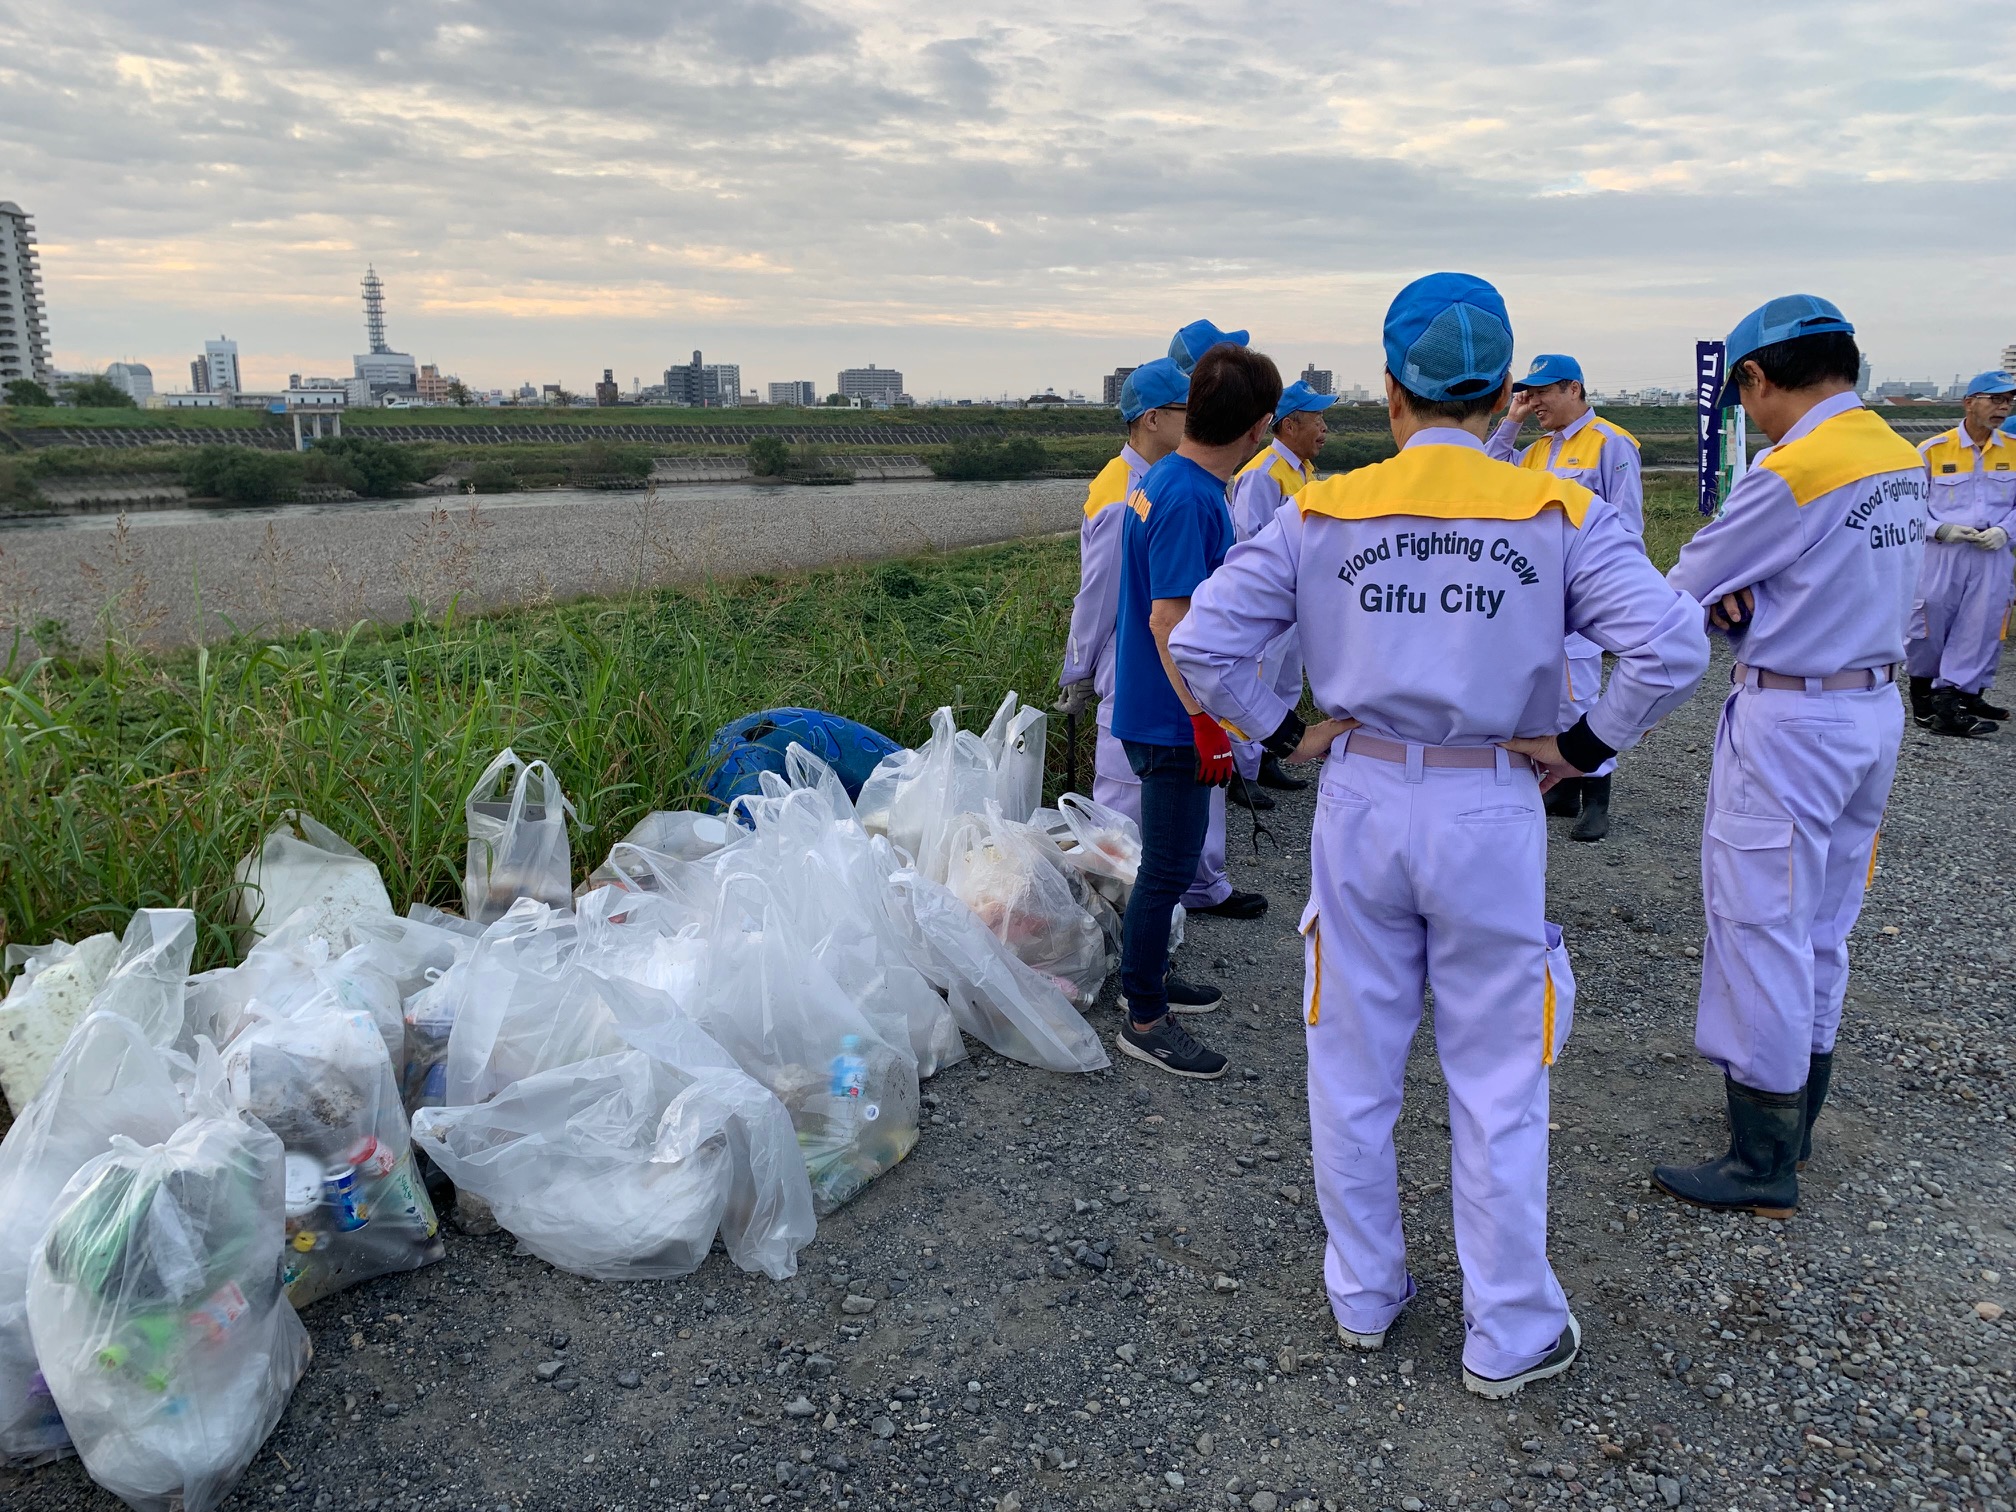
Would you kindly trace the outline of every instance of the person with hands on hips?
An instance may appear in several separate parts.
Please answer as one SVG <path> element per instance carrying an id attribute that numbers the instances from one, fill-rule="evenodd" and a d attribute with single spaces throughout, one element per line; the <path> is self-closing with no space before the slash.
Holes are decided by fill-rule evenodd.
<path id="1" fill-rule="evenodd" d="M 1485 443 L 1488 455 L 1579 482 L 1613 506 L 1624 526 L 1643 540 L 1643 510 L 1639 448 L 1636 439 L 1614 422 L 1597 416 L 1588 404 L 1581 366 L 1572 356 L 1545 353 L 1532 361 L 1524 377 L 1515 382 L 1508 415 Z M 1548 790 L 1548 814 L 1576 819 L 1570 838 L 1592 843 L 1608 836 L 1614 760 L 1585 777 L 1568 779 Z M 1602 649 L 1584 636 L 1570 634 L 1563 645 L 1566 662 L 1561 720 L 1567 726 L 1592 705 L 1602 681 Z M 1521 451 L 1516 445 L 1520 427 L 1529 416 L 1548 433 Z"/>
<path id="2" fill-rule="evenodd" d="M 1991 735 L 2010 712 L 1981 696 L 1994 681 L 2002 648 L 2002 629 L 2012 592 L 2011 527 L 2016 524 L 2016 439 L 1999 428 L 2010 416 L 2016 381 L 1993 370 L 1976 375 L 1966 387 L 1962 424 L 1920 445 L 1930 482 L 1928 506 L 1932 534 L 1925 548 L 1906 656 L 1914 721 L 1939 735 L 1966 737 Z"/>
<path id="3" fill-rule="evenodd" d="M 1263 437 L 1282 389 L 1273 361 L 1243 346 L 1221 341 L 1199 356 L 1191 375 L 1184 435 L 1176 451 L 1150 468 L 1128 501 L 1123 519 L 1113 728 L 1140 783 L 1142 854 L 1123 925 L 1120 971 L 1126 1018 L 1115 1040 L 1120 1053 L 1179 1076 L 1207 1079 L 1223 1075 L 1227 1058 L 1198 1042 L 1177 1016 L 1196 991 L 1169 974 L 1171 911 L 1195 874 L 1215 808 L 1220 814 L 1234 768 L 1230 734 L 1194 697 L 1169 652 L 1170 637 L 1189 610 L 1192 596 L 1221 564 L 1235 540 L 1225 484 Z"/>
<path id="4" fill-rule="evenodd" d="M 1730 492 L 1723 510 L 1683 547 L 1667 581 L 1707 609 L 1710 622 L 1730 633 L 1738 660 L 1718 724 L 1703 823 L 1702 882 L 1706 927 L 1696 1029 L 1696 1049 L 1723 1072 L 1729 1148 L 1701 1164 L 1656 1166 L 1652 1180 L 1676 1198 L 1714 1209 L 1788 1218 L 1799 1204 L 1797 1169 L 1811 1154 L 1814 1127 L 1829 1092 L 1848 964 L 1846 943 L 1875 870 L 1875 846 L 1900 747 L 1904 716 L 1895 684 L 1925 549 L 1927 477 L 1919 455 L 1855 394 L 1861 360 L 1852 325 L 1831 302 L 1806 294 L 1771 299 L 1730 332 L 1723 402 L 1738 395 L 1750 422 L 1772 440 Z"/>
<path id="5" fill-rule="evenodd" d="M 1559 929 L 1545 921 L 1546 828 L 1535 760 L 1551 764 L 1547 780 L 1593 771 L 1692 694 L 1708 663 L 1700 608 L 1665 583 L 1616 509 L 1578 483 L 1487 456 L 1484 430 L 1508 391 L 1513 334 L 1498 291 L 1472 275 L 1439 272 L 1402 289 L 1385 317 L 1386 395 L 1396 457 L 1307 485 L 1195 591 L 1169 651 L 1198 704 L 1288 758 L 1323 759 L 1311 846 L 1311 893 L 1305 912 L 1305 1028 L 1315 1186 L 1328 1237 L 1324 1277 L 1342 1343 L 1377 1350 L 1416 1293 L 1402 1236 L 1394 1137 L 1409 1051 L 1432 986 L 1436 1047 L 1448 1088 L 1455 1232 L 1464 1281 L 1463 1379 L 1469 1391 L 1499 1399 L 1570 1368 L 1580 1332 L 1546 1256 L 1549 1068 L 1569 1035 L 1574 984 Z M 1567 731 L 1561 730 L 1562 643 L 1572 630 L 1619 658 L 1609 685 Z M 1306 730 L 1262 666 L 1263 649 L 1298 628 L 1311 692 L 1326 719 Z"/>

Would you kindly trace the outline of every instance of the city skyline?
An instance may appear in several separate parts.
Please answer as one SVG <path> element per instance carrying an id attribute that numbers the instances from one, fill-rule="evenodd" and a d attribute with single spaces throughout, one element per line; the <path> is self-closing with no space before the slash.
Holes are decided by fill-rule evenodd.
<path id="1" fill-rule="evenodd" d="M 1290 376 L 1312 362 L 1345 388 L 1378 383 L 1378 317 L 1400 281 L 1439 265 L 1477 270 L 1507 293 L 1521 352 L 1573 350 L 1599 390 L 1684 386 L 1692 349 L 1767 295 L 1807 287 L 1845 306 L 1883 379 L 1936 381 L 1994 365 L 2011 336 L 1991 258 L 1930 260 L 1898 228 L 1939 223 L 1953 202 L 2002 203 L 2013 43 L 1990 27 L 1957 58 L 1935 9 L 1905 5 L 1703 6 L 1680 14 L 1564 13 L 1536 6 L 1115 7 L 1095 17 L 1040 0 L 1015 14 L 872 0 L 847 8 L 778 0 L 727 11 L 609 3 L 588 28 L 546 10 L 368 6 L 353 15 L 284 14 L 232 0 L 196 12 L 15 0 L 0 13 L 0 64 L 1 193 L 37 217 L 54 366 L 76 369 L 135 359 L 172 378 L 205 332 L 233 331 L 251 388 L 277 386 L 291 371 L 341 373 L 357 347 L 357 270 L 375 263 L 397 315 L 398 346 L 485 390 L 554 379 L 584 392 L 603 368 L 648 378 L 694 347 L 734 354 L 750 388 L 873 363 L 901 370 L 917 399 L 1079 390 L 1159 352 L 1173 326 L 1196 315 L 1247 328 Z"/>

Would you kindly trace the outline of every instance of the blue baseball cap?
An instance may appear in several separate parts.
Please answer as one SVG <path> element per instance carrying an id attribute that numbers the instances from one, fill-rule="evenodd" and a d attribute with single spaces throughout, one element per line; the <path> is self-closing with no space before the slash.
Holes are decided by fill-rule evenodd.
<path id="1" fill-rule="evenodd" d="M 1167 355 L 1184 375 L 1188 375 L 1202 356 L 1215 345 L 1227 343 L 1242 347 L 1248 345 L 1250 333 L 1244 330 L 1227 332 L 1221 330 L 1208 320 L 1199 320 L 1184 326 L 1172 338 Z"/>
<path id="2" fill-rule="evenodd" d="M 1131 424 L 1147 411 L 1187 401 L 1189 378 L 1172 359 L 1165 357 L 1155 359 L 1134 369 L 1123 382 L 1119 400 L 1122 419 Z"/>
<path id="3" fill-rule="evenodd" d="M 1965 396 L 1982 395 L 1995 395 L 2016 393 L 2016 381 L 2000 370 L 1988 370 L 1974 376 L 1968 383 L 1965 390 Z"/>
<path id="4" fill-rule="evenodd" d="M 1534 358 L 1525 376 L 1513 384 L 1514 392 L 1543 387 L 1566 381 L 1585 382 L 1580 364 L 1572 357 L 1559 354 L 1543 354 Z"/>
<path id="5" fill-rule="evenodd" d="M 1854 334 L 1854 327 L 1833 303 L 1817 296 L 1797 294 L 1773 298 L 1743 318 L 1730 332 L 1725 344 L 1725 379 L 1716 405 L 1725 407 L 1734 401 L 1737 387 L 1735 375 L 1740 363 L 1763 348 L 1798 337 L 1829 333 Z"/>
<path id="6" fill-rule="evenodd" d="M 1284 388 L 1274 413 L 1274 424 L 1277 426 L 1290 415 L 1299 412 L 1319 412 L 1330 407 L 1337 401 L 1334 395 L 1320 394 L 1305 381 L 1299 379 Z"/>
<path id="7" fill-rule="evenodd" d="M 1402 387 L 1421 398 L 1433 401 L 1473 399 L 1500 389 L 1510 368 L 1514 340 L 1504 302 L 1493 285 L 1472 275 L 1440 271 L 1415 280 L 1400 291 L 1386 313 L 1382 337 L 1388 370 Z"/>

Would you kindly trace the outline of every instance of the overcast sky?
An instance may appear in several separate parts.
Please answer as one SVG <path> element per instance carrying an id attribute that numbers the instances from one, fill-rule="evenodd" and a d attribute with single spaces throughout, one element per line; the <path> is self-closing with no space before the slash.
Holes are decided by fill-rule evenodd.
<path id="1" fill-rule="evenodd" d="M 348 0 L 332 6 L 225 0 L 0 0 L 0 193 L 37 217 L 56 364 L 81 368 L 133 357 L 174 387 L 206 334 L 238 339 L 247 385 L 281 384 L 290 371 L 346 376 L 363 336 L 357 284 L 369 260 L 386 280 L 391 344 L 481 387 L 656 376 L 693 349 L 741 365 L 745 387 L 804 377 L 829 390 L 841 365 L 898 366 L 917 397 L 1097 388 L 1101 372 L 1157 354 L 1186 319 L 1247 326 L 1290 376 L 1313 358 L 1345 384 L 1377 382 L 1379 320 L 1392 291 L 1414 274 L 1449 266 L 1491 277 L 1507 294 L 1520 353 L 1575 352 L 1598 388 L 1687 381 L 1693 344 L 1776 292 L 1818 291 L 1847 309 L 1881 378 L 1971 374 L 2016 340 L 2015 26 L 1997 9 L 1885 3 L 1621 5 L 1018 0 L 1012 5 L 906 0 Z"/>

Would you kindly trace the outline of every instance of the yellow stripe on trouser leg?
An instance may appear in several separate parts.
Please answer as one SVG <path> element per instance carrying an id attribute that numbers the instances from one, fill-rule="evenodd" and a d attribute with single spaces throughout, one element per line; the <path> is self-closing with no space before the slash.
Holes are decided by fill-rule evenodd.
<path id="1" fill-rule="evenodd" d="M 1551 969 L 1543 966 L 1544 989 L 1543 994 L 1543 1065 L 1551 1066 L 1554 1062 L 1554 1036 L 1556 1016 L 1556 994 Z"/>
<path id="2" fill-rule="evenodd" d="M 1306 1019 L 1308 1025 L 1315 1026 L 1319 1022 L 1322 972 L 1321 951 L 1320 916 L 1311 919 L 1304 932 L 1311 938 L 1312 962 L 1310 968 L 1309 998 Z"/>
<path id="3" fill-rule="evenodd" d="M 1880 828 L 1871 839 L 1871 848 L 1865 883 L 1865 892 L 1872 887 L 1876 873 L 1878 852 L 1880 845 L 1881 832 Z"/>

